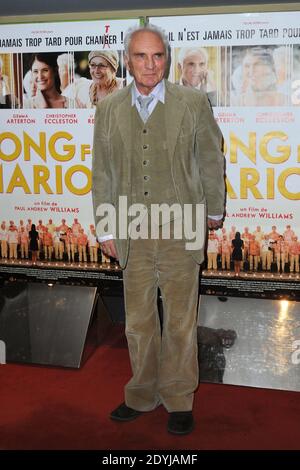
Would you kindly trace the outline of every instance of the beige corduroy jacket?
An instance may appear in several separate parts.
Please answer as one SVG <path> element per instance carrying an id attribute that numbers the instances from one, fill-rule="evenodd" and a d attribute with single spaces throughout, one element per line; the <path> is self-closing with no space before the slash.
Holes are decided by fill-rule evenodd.
<path id="1" fill-rule="evenodd" d="M 224 170 L 224 157 L 222 151 L 222 134 L 215 120 L 208 100 L 205 94 L 197 90 L 173 84 L 165 80 L 165 114 L 168 151 L 171 164 L 170 169 L 177 197 L 181 205 L 202 203 L 206 205 L 206 212 L 210 215 L 219 215 L 224 213 L 225 193 Z M 100 218 L 96 214 L 99 205 L 105 203 L 113 204 L 118 215 L 119 196 L 127 196 L 127 203 L 129 208 L 131 201 L 132 179 L 131 181 L 132 150 L 131 109 L 132 105 L 131 84 L 123 89 L 107 97 L 97 105 L 95 116 L 92 173 L 92 194 L 96 229 Z M 129 250 L 129 237 L 122 239 L 117 237 L 115 241 L 121 268 L 126 266 Z M 203 248 L 190 252 L 194 259 L 199 263 L 203 262 L 204 255 Z M 97 236 L 106 235 L 97 230 Z"/>

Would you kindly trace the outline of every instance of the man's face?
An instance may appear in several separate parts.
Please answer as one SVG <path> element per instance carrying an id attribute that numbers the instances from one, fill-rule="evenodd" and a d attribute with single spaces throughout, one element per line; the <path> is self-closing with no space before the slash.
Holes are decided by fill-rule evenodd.
<path id="1" fill-rule="evenodd" d="M 204 79 L 205 81 L 207 74 L 207 64 L 205 56 L 200 52 L 195 52 L 185 57 L 183 62 L 183 66 L 181 67 L 182 71 L 182 80 L 184 84 L 193 87 L 195 87 L 201 84 Z"/>
<path id="2" fill-rule="evenodd" d="M 155 33 L 148 31 L 139 31 L 133 35 L 130 44 L 128 57 L 125 55 L 125 60 L 126 66 L 132 76 L 134 77 L 137 88 L 143 95 L 148 95 L 164 77 L 167 63 L 166 53 L 164 45 L 160 37 Z"/>

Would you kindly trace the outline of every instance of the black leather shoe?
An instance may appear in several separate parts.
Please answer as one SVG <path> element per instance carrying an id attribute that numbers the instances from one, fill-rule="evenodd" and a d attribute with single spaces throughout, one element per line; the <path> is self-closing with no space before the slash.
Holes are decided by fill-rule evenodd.
<path id="1" fill-rule="evenodd" d="M 194 428 L 194 421 L 193 416 L 191 411 L 186 411 L 188 412 L 171 412 L 169 417 L 167 429 L 169 433 L 182 435 L 189 434 Z"/>
<path id="2" fill-rule="evenodd" d="M 130 421 L 135 419 L 143 413 L 141 412 L 133 409 L 129 407 L 123 402 L 123 403 L 116 408 L 116 409 L 111 412 L 110 417 L 112 420 L 121 421 Z"/>

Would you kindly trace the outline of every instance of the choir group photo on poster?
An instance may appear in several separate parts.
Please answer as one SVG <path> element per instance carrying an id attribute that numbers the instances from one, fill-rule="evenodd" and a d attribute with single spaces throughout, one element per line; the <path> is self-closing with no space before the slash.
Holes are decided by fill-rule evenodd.
<path id="1" fill-rule="evenodd" d="M 215 271 L 219 269 L 226 270 L 233 270 L 238 275 L 241 270 L 252 271 L 271 271 L 281 273 L 287 272 L 294 273 L 299 273 L 300 242 L 297 235 L 290 225 L 286 225 L 285 230 L 278 230 L 277 226 L 273 225 L 268 232 L 268 227 L 257 226 L 254 230 L 250 230 L 249 227 L 243 227 L 239 233 L 238 228 L 232 226 L 228 232 L 223 228 L 217 232 L 210 230 L 207 247 L 207 269 Z"/>
<path id="2" fill-rule="evenodd" d="M 58 261 L 65 261 L 71 263 L 86 263 L 110 265 L 112 260 L 100 251 L 95 226 L 91 223 L 86 231 L 76 217 L 68 226 L 66 219 L 62 219 L 59 223 L 55 224 L 52 218 L 45 221 L 41 219 L 36 220 L 28 219 L 25 221 L 21 219 L 17 225 L 13 220 L 7 221 L 2 221 L 0 228 L 1 258 L 3 262 L 9 260 L 14 261 L 18 259 L 26 261 L 30 258 L 34 265 L 38 260 L 51 262 Z"/>
<path id="3" fill-rule="evenodd" d="M 86 230 L 76 217 L 69 225 L 64 218 L 56 225 L 52 219 L 34 221 L 30 218 L 26 221 L 20 220 L 18 225 L 13 220 L 7 221 L 2 221 L 0 228 L 1 256 L 2 261 L 19 259 L 24 260 L 31 259 L 34 264 L 37 260 L 46 261 L 65 261 L 70 263 L 79 262 L 109 265 L 114 261 L 101 252 L 97 238 L 95 226 L 91 223 Z M 274 224 L 269 230 L 265 227 L 257 226 L 253 231 L 246 227 L 239 229 L 233 226 L 228 230 L 224 227 L 218 231 L 210 230 L 207 243 L 207 259 L 206 266 L 208 270 L 215 271 L 219 270 L 234 271 L 238 275 L 241 270 L 254 272 L 261 271 L 299 273 L 300 242 L 298 237 L 291 225 L 287 225 L 283 230 L 279 230 Z"/>

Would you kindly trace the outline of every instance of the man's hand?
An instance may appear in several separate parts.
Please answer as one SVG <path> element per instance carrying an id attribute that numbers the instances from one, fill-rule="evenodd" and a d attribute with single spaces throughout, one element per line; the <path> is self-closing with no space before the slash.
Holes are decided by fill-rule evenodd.
<path id="1" fill-rule="evenodd" d="M 108 240 L 104 242 L 100 243 L 101 249 L 105 255 L 118 259 L 118 256 L 115 245 L 114 240 Z"/>
<path id="2" fill-rule="evenodd" d="M 217 220 L 212 219 L 208 217 L 207 222 L 208 228 L 212 230 L 216 230 L 222 227 L 223 223 L 223 219 Z"/>
<path id="3" fill-rule="evenodd" d="M 202 91 L 207 92 L 207 83 L 208 73 L 207 71 L 203 71 L 199 74 L 200 82 L 200 87 Z"/>
<path id="4" fill-rule="evenodd" d="M 37 88 L 36 87 L 36 92 L 35 96 L 32 97 L 33 107 L 36 108 L 45 109 L 49 107 L 47 102 L 41 90 Z"/>
<path id="5" fill-rule="evenodd" d="M 30 93 L 32 98 L 36 96 L 37 90 L 37 84 L 32 75 L 31 73 L 30 84 Z"/>

